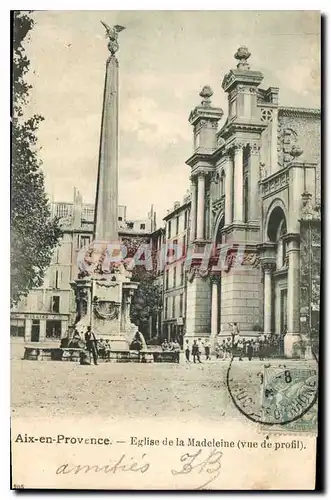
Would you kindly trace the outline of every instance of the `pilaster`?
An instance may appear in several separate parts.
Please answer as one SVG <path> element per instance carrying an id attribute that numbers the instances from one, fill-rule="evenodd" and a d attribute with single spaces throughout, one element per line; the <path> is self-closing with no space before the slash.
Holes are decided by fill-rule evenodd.
<path id="1" fill-rule="evenodd" d="M 46 337 L 46 320 L 42 319 L 40 321 L 39 341 L 40 342 L 44 342 Z"/>
<path id="2" fill-rule="evenodd" d="M 190 178 L 191 182 L 191 200 L 190 221 L 190 241 L 192 242 L 195 240 L 196 236 L 197 211 L 197 185 L 195 176 L 191 176 Z"/>
<path id="3" fill-rule="evenodd" d="M 288 282 L 287 305 L 287 333 L 284 340 L 285 355 L 290 358 L 293 354 L 293 346 L 300 338 L 300 234 L 296 233 L 289 233 L 283 237 L 287 245 L 288 265 Z"/>
<path id="4" fill-rule="evenodd" d="M 264 284 L 263 288 L 264 292 L 263 317 L 263 330 L 265 334 L 270 334 L 272 331 L 273 303 L 273 296 L 272 292 L 273 288 L 272 283 L 272 274 L 276 267 L 276 243 L 266 242 L 257 246 L 264 275 Z"/>
<path id="5" fill-rule="evenodd" d="M 274 261 L 261 260 L 261 262 L 264 273 L 264 326 L 264 333 L 269 335 L 272 331 L 273 304 L 272 287 L 272 274 L 276 267 L 275 259 Z"/>
<path id="6" fill-rule="evenodd" d="M 231 224 L 233 220 L 232 206 L 233 194 L 233 164 L 231 156 L 228 150 L 225 155 L 225 163 L 224 167 L 225 173 L 225 225 Z"/>
<path id="7" fill-rule="evenodd" d="M 198 187 L 197 210 L 197 224 L 196 239 L 201 240 L 205 238 L 205 192 L 206 186 L 205 184 L 206 172 L 203 171 L 198 173 L 197 177 L 198 181 Z"/>
<path id="8" fill-rule="evenodd" d="M 259 202 L 260 196 L 259 189 L 260 167 L 260 150 L 261 148 L 259 143 L 254 142 L 250 144 L 249 173 L 248 171 L 249 179 L 249 193 L 248 193 L 250 202 L 249 207 L 248 221 L 252 223 L 258 223 L 260 215 L 260 206 Z"/>
<path id="9" fill-rule="evenodd" d="M 219 303 L 218 295 L 219 289 L 219 276 L 215 275 L 211 275 L 211 298 L 212 302 L 211 307 L 211 333 L 212 337 L 216 337 L 218 332 L 218 325 Z"/>
<path id="10" fill-rule="evenodd" d="M 24 338 L 25 342 L 31 342 L 31 338 L 32 324 L 32 319 L 26 318 L 25 323 L 25 336 Z"/>
<path id="11" fill-rule="evenodd" d="M 61 323 L 61 339 L 67 337 L 68 323 L 68 321 L 66 320 L 62 320 Z"/>
<path id="12" fill-rule="evenodd" d="M 299 222 L 301 210 L 301 199 L 300 195 L 305 191 L 305 184 L 304 180 L 305 176 L 305 169 L 303 164 L 296 159 L 302 154 L 303 150 L 295 146 L 294 146 L 290 153 L 293 159 L 288 168 L 289 176 L 289 205 L 291 208 L 288 219 L 287 227 L 289 233 L 300 233 L 300 222 Z"/>
<path id="13" fill-rule="evenodd" d="M 234 211 L 234 222 L 239 223 L 243 223 L 243 147 L 243 143 L 237 141 L 234 145 L 234 205 L 233 203 Z"/>

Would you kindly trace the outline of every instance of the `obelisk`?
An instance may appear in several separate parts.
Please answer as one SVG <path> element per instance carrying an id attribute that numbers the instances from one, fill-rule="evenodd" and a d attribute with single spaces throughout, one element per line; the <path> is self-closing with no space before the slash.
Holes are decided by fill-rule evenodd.
<path id="1" fill-rule="evenodd" d="M 94 231 L 94 240 L 87 249 L 82 249 L 79 254 L 78 264 L 79 272 L 78 277 L 72 284 L 76 297 L 77 311 L 75 328 L 82 333 L 89 325 L 97 337 L 109 340 L 112 352 L 119 351 L 127 351 L 137 327 L 130 322 L 130 309 L 131 299 L 139 284 L 131 281 L 131 272 L 127 270 L 120 258 L 113 259 L 114 246 L 120 248 L 118 237 L 118 89 L 118 61 L 115 55 L 119 47 L 117 41 L 118 33 L 125 28 L 118 26 L 110 27 L 101 21 L 106 30 L 106 34 L 110 56 L 107 60 L 102 113 L 95 210 Z"/>
<path id="2" fill-rule="evenodd" d="M 106 36 L 108 39 L 108 48 L 111 54 L 106 63 L 106 70 L 104 90 L 100 140 L 98 171 L 96 194 L 94 229 L 94 241 L 112 243 L 118 242 L 118 116 L 119 98 L 118 91 L 119 87 L 118 80 L 118 61 L 115 54 L 118 50 L 118 33 L 125 28 L 117 25 L 111 28 L 101 21 L 106 30 Z"/>

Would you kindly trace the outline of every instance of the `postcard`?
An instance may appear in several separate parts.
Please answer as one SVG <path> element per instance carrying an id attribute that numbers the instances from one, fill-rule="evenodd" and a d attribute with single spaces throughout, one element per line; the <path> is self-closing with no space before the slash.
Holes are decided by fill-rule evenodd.
<path id="1" fill-rule="evenodd" d="M 11 489 L 134 490 L 314 490 L 316 486 L 320 317 L 321 238 L 320 39 L 321 13 L 312 11 L 14 11 L 12 15 L 12 84 L 11 303 L 10 326 L 11 358 Z"/>

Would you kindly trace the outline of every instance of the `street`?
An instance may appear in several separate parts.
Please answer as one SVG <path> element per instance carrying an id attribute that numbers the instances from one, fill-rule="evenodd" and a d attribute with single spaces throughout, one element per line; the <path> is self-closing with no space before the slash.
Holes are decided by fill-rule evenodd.
<path id="1" fill-rule="evenodd" d="M 120 416 L 131 417 L 143 416 L 148 417 L 172 417 L 181 414 L 186 420 L 204 418 L 220 421 L 224 418 L 244 418 L 233 405 L 226 386 L 226 376 L 228 361 L 221 361 L 214 358 L 210 361 L 203 360 L 203 364 L 183 363 L 178 364 L 166 363 L 145 364 L 129 363 L 103 363 L 96 366 L 82 366 L 77 363 L 49 361 L 27 361 L 21 359 L 21 352 L 17 345 L 12 351 L 12 415 L 16 417 L 24 417 L 79 416 L 98 414 L 111 418 Z M 247 369 L 256 374 L 262 369 L 264 362 L 244 360 L 237 365 L 236 374 L 244 382 L 247 376 Z"/>

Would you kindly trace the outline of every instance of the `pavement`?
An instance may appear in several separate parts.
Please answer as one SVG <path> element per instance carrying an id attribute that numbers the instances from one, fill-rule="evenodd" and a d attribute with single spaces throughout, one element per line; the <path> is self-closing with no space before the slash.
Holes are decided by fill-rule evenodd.
<path id="1" fill-rule="evenodd" d="M 12 350 L 11 372 L 12 390 L 11 408 L 13 417 L 37 417 L 84 416 L 97 414 L 98 416 L 135 418 L 139 416 L 150 417 L 175 417 L 179 415 L 187 421 L 207 418 L 219 421 L 229 418 L 244 418 L 233 405 L 226 384 L 226 375 L 229 362 L 214 358 L 210 361 L 203 360 L 202 364 L 186 363 L 175 364 L 169 363 L 142 364 L 134 363 L 103 363 L 97 366 L 83 366 L 73 362 L 39 361 L 29 361 L 21 359 L 23 355 L 23 346 L 14 346 Z M 236 363 L 236 375 L 240 380 L 245 381 L 248 370 L 255 378 L 268 361 L 246 360 Z M 284 360 L 273 361 L 280 365 Z"/>

